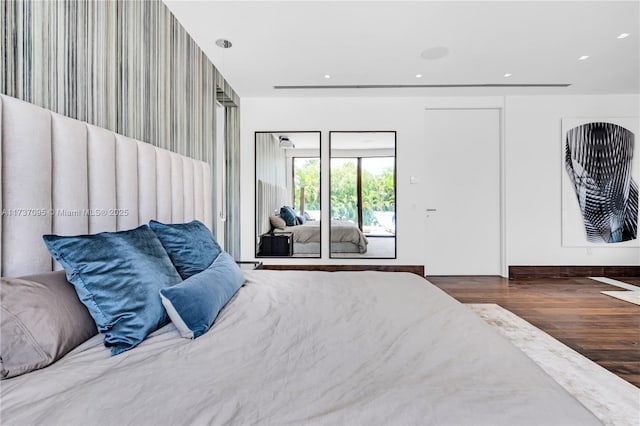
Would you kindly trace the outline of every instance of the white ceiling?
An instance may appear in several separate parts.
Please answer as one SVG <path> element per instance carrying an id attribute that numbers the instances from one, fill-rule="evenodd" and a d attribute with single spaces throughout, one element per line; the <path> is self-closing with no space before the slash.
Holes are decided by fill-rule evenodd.
<path id="1" fill-rule="evenodd" d="M 165 0 L 166 4 L 241 97 L 290 96 L 394 96 L 459 95 L 640 93 L 640 1 L 356 1 L 191 1 Z M 274 90 L 274 85 L 512 84 L 538 84 L 571 83 L 569 88 L 439 88 Z M 436 47 L 447 47 L 450 53 L 441 59 L 426 60 L 421 57 L 422 51 Z M 223 49 L 214 44 L 218 38 L 226 38 L 234 44 L 231 49 Z M 620 33 L 631 33 L 626 39 L 616 39 Z M 589 60 L 579 61 L 581 55 L 589 55 Z"/>
<path id="2" fill-rule="evenodd" d="M 395 149 L 395 132 L 339 132 L 332 132 L 330 137 L 332 150 L 383 149 Z M 315 150 L 319 150 L 320 146 L 320 132 L 273 132 L 274 138 L 286 137 L 295 145 L 295 149 Z"/>
<path id="3" fill-rule="evenodd" d="M 331 132 L 330 141 L 332 150 L 340 150 L 377 149 L 381 150 L 386 149 L 395 149 L 395 132 Z"/>
<path id="4" fill-rule="evenodd" d="M 277 139 L 282 136 L 283 137 L 287 137 L 294 144 L 296 149 L 310 149 L 320 150 L 320 132 L 274 132 L 273 134 Z"/>

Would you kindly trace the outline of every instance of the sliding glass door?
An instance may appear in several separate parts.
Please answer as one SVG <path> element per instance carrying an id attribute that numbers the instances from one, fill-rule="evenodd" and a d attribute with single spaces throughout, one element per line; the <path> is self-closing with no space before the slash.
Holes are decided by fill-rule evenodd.
<path id="1" fill-rule="evenodd" d="M 378 157 L 374 158 L 360 158 L 361 184 L 361 203 L 362 214 L 361 229 L 367 236 L 395 236 L 395 159 L 391 157 Z"/>
<path id="2" fill-rule="evenodd" d="M 293 197 L 293 206 L 294 210 L 306 213 L 313 220 L 320 221 L 320 158 L 316 157 L 306 158 L 292 157 L 293 185 L 294 190 Z"/>
<path id="3" fill-rule="evenodd" d="M 358 179 L 357 164 L 357 159 L 353 158 L 331 158 L 331 216 L 332 220 L 349 221 L 360 226 L 358 218 L 358 192 L 357 183 Z"/>
<path id="4" fill-rule="evenodd" d="M 331 160 L 332 185 L 331 190 L 331 213 L 333 219 L 350 221 L 356 224 L 365 235 L 388 236 L 395 236 L 395 197 L 394 184 L 395 162 L 393 157 L 366 158 L 359 157 L 357 158 L 335 158 Z"/>
<path id="5" fill-rule="evenodd" d="M 331 257 L 351 257 L 396 258 L 395 238 L 396 234 L 395 147 L 395 132 L 330 132 L 331 153 L 330 170 Z"/>

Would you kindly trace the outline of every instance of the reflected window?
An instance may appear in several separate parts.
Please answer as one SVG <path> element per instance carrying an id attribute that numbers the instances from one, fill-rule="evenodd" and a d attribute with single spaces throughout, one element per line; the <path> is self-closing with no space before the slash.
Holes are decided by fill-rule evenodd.
<path id="1" fill-rule="evenodd" d="M 396 258 L 396 174 L 395 163 L 395 132 L 330 132 L 331 151 L 330 172 L 331 257 Z"/>
<path id="2" fill-rule="evenodd" d="M 301 212 L 305 213 L 313 220 L 320 220 L 320 159 L 317 157 L 305 158 L 295 157 L 292 159 L 294 195 L 293 193 L 294 208 Z"/>
<path id="3" fill-rule="evenodd" d="M 362 229 L 365 235 L 374 236 L 395 236 L 395 158 L 391 157 L 382 157 L 378 158 L 361 158 L 361 195 L 363 216 Z"/>
<path id="4" fill-rule="evenodd" d="M 358 194 L 357 181 L 358 177 L 357 166 L 357 159 L 349 158 L 331 158 L 331 216 L 332 220 L 349 221 L 359 225 L 358 216 Z"/>

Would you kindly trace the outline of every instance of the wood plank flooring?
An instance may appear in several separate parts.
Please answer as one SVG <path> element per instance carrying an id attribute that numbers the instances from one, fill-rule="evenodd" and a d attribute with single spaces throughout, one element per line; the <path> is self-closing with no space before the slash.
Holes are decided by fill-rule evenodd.
<path id="1" fill-rule="evenodd" d="M 556 278 L 508 280 L 500 277 L 439 276 L 426 278 L 431 282 L 458 300 L 464 303 L 495 303 L 523 318 L 573 349 L 636 386 L 640 387 L 640 306 L 604 295 L 600 291 L 621 289 L 586 278 Z M 620 281 L 636 285 L 640 284 L 640 278 L 614 278 Z"/>

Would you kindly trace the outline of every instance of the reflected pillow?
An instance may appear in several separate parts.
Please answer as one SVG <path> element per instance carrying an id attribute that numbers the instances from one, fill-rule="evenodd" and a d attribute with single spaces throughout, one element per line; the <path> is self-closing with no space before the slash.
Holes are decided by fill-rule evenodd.
<path id="1" fill-rule="evenodd" d="M 280 215 L 285 222 L 287 226 L 295 226 L 299 223 L 297 223 L 296 215 L 294 211 L 291 207 L 287 206 L 282 206 L 280 210 Z"/>
<path id="2" fill-rule="evenodd" d="M 48 366 L 97 333 L 96 325 L 87 309 L 79 299 L 73 285 L 67 281 L 64 271 L 59 271 L 18 278 L 2 278 L 0 284 L 0 360 L 0 379 L 10 378 Z"/>
<path id="3" fill-rule="evenodd" d="M 88 309 L 96 324 L 99 331 L 104 334 L 104 345 L 111 348 L 112 356 L 128 350 L 140 344 L 147 335 L 168 323 L 169 319 L 158 295 L 159 290 L 181 282 L 180 277 L 160 242 L 152 230 L 146 224 L 135 229 L 118 232 L 105 232 L 93 235 L 66 236 L 47 235 L 43 236 L 46 245 L 53 257 L 64 267 L 68 280 L 73 284 L 80 299 Z"/>
<path id="4" fill-rule="evenodd" d="M 207 332 L 215 320 L 218 314 L 244 283 L 244 278 L 239 268 L 231 256 L 223 251 L 212 264 L 205 270 L 172 287 L 161 289 L 160 294 L 162 302 L 172 321 L 176 326 L 183 338 L 195 338 Z"/>
<path id="5" fill-rule="evenodd" d="M 196 220 L 188 223 L 176 224 L 165 224 L 152 220 L 149 224 L 150 227 L 157 236 L 168 254 L 171 261 L 182 278 L 186 279 L 208 268 L 217 257 L 222 250 L 209 229 L 202 223 Z"/>
<path id="6" fill-rule="evenodd" d="M 273 229 L 279 229 L 284 230 L 286 226 L 286 222 L 278 215 L 274 215 L 276 216 L 270 216 L 270 223 Z"/>

